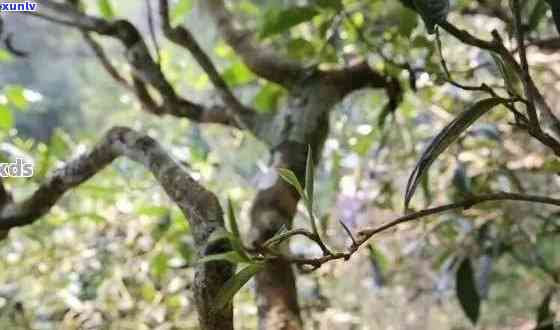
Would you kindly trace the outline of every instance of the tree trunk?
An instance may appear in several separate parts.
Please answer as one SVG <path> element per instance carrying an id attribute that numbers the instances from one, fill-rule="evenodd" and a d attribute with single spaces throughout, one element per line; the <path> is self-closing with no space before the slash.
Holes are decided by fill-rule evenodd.
<path id="1" fill-rule="evenodd" d="M 297 293 L 294 273 L 290 264 L 283 261 L 278 261 L 269 264 L 267 268 L 256 276 L 256 292 L 259 317 L 259 329 L 302 329 L 302 324 L 297 297 Z M 274 185 L 266 189 L 259 191 L 255 199 L 251 213 L 252 237 L 255 242 L 261 243 L 271 237 L 284 225 L 289 228 L 295 214 L 299 197 L 295 191 L 281 179 L 277 179 Z M 278 152 L 282 160 L 275 166 L 293 169 L 301 179 L 301 166 L 305 159 L 305 147 L 301 144 L 286 143 Z"/>
<path id="2" fill-rule="evenodd" d="M 304 182 L 306 157 L 308 145 L 311 145 L 317 164 L 329 127 L 329 111 L 342 97 L 341 91 L 318 74 L 312 77 L 299 88 L 293 88 L 286 109 L 282 110 L 270 126 L 265 128 L 269 133 L 269 140 L 273 142 L 271 147 L 272 167 L 277 168 L 289 168 L 296 174 L 300 182 Z M 298 302 L 295 275 L 291 265 L 282 261 L 275 261 L 256 276 L 256 290 L 259 319 L 259 330 L 295 330 L 303 328 Z M 255 243 L 262 243 L 274 235 L 282 226 L 291 227 L 300 197 L 296 191 L 278 176 L 272 185 L 259 191 L 254 201 L 251 213 L 251 240 Z"/>

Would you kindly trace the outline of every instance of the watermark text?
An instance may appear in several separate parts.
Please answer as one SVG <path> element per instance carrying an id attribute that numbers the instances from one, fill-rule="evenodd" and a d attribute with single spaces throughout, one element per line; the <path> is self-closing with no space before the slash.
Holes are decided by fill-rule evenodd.
<path id="1" fill-rule="evenodd" d="M 30 1 L 27 1 L 23 2 L 0 2 L 0 12 L 33 12 L 37 10 L 37 3 L 35 2 Z"/>
<path id="2" fill-rule="evenodd" d="M 22 159 L 18 158 L 16 162 L 10 163 L 0 163 L 0 177 L 4 178 L 9 177 L 20 177 L 27 178 L 33 176 L 34 172 L 33 164 L 29 163 Z"/>

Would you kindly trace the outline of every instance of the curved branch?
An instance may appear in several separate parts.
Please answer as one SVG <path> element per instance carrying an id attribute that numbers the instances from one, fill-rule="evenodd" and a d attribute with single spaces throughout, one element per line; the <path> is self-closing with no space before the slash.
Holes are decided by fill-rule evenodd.
<path id="1" fill-rule="evenodd" d="M 168 155 L 156 141 L 148 136 L 140 134 L 130 129 L 122 127 L 117 127 L 110 130 L 105 136 L 89 153 L 85 154 L 54 171 L 50 177 L 27 199 L 20 203 L 11 203 L 5 206 L 0 213 L 0 231 L 31 224 L 47 213 L 67 191 L 78 186 L 92 177 L 120 156 L 124 156 L 142 164 L 151 171 L 173 201 L 191 218 L 196 221 L 202 218 L 214 219 L 218 215 L 210 215 L 206 209 L 217 208 L 216 200 L 211 200 L 212 194 L 191 178 L 185 170 Z"/>
<path id="2" fill-rule="evenodd" d="M 403 95 L 403 89 L 398 79 L 394 78 L 389 75 L 385 75 L 372 69 L 368 63 L 364 61 L 341 69 L 336 69 L 323 72 L 322 73 L 326 80 L 331 84 L 336 85 L 342 95 L 346 95 L 357 90 L 364 88 L 384 88 L 388 99 L 388 101 L 385 106 L 385 110 L 394 113 L 402 101 Z"/>
<path id="3" fill-rule="evenodd" d="M 377 88 L 385 88 L 389 85 L 391 80 L 390 77 L 384 75 L 372 69 L 367 62 L 364 61 L 351 66 L 340 69 L 325 71 L 324 74 L 328 80 L 340 87 L 342 96 L 352 92 L 366 87 Z"/>
<path id="4" fill-rule="evenodd" d="M 282 85 L 288 89 L 305 77 L 306 73 L 306 69 L 299 63 L 277 55 L 273 49 L 256 43 L 256 37 L 254 32 L 241 28 L 225 5 L 224 0 L 208 0 L 204 2 L 210 15 L 214 18 L 217 27 L 221 35 L 229 46 L 233 48 L 237 54 L 249 68 L 253 72 L 260 77 Z"/>
<path id="5" fill-rule="evenodd" d="M 28 13 L 46 20 L 80 29 L 83 33 L 92 32 L 119 40 L 126 50 L 125 55 L 128 62 L 132 68 L 133 84 L 136 94 L 148 111 L 158 115 L 168 114 L 179 117 L 187 118 L 196 122 L 205 123 L 216 123 L 236 127 L 240 127 L 225 108 L 217 106 L 209 107 L 194 103 L 179 96 L 163 74 L 160 67 L 152 57 L 146 44 L 137 28 L 128 21 L 124 20 L 109 21 L 104 19 L 87 15 L 79 11 L 71 5 L 60 3 L 50 0 L 43 0 L 38 12 Z M 154 88 L 159 94 L 161 98 L 160 102 L 150 95 L 148 85 Z M 94 51 L 106 69 L 110 68 L 100 55 L 99 48 L 94 47 Z M 118 79 L 114 72 L 108 71 L 118 82 L 123 83 L 122 79 Z M 247 118 L 247 123 L 251 122 L 250 118 Z"/>
<path id="6" fill-rule="evenodd" d="M 153 175 L 168 195 L 179 207 L 188 220 L 193 233 L 196 247 L 200 256 L 224 252 L 230 250 L 229 243 L 222 241 L 209 241 L 210 234 L 218 230 L 224 230 L 223 213 L 217 197 L 196 181 L 190 177 L 184 168 L 171 158 L 155 140 L 128 128 L 118 127 L 110 130 L 92 151 L 70 162 L 58 169 L 27 199 L 20 203 L 9 203 L 0 212 L 0 232 L 16 227 L 32 224 L 48 212 L 66 192 L 89 179 L 108 165 L 117 157 L 124 156 L 145 166 Z M 233 266 L 225 262 L 214 262 L 198 265 L 193 286 L 201 329 L 210 330 L 233 329 L 231 307 L 220 311 L 215 308 L 215 297 L 222 286 L 233 274 Z"/>
<path id="7" fill-rule="evenodd" d="M 88 32 L 82 31 L 82 36 L 102 65 L 109 75 L 117 82 L 123 86 L 130 91 L 134 92 L 135 90 L 125 78 L 120 74 L 107 55 L 105 51 L 101 45 L 96 41 L 92 37 Z"/>

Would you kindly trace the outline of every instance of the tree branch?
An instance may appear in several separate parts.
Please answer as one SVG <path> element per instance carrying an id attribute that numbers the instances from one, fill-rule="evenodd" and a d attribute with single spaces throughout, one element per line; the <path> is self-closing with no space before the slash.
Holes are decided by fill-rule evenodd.
<path id="1" fill-rule="evenodd" d="M 546 51 L 556 51 L 560 49 L 560 39 L 559 37 L 555 37 L 553 38 L 542 39 L 530 40 L 529 42 L 529 46 L 534 46 Z"/>
<path id="2" fill-rule="evenodd" d="M 543 196 L 528 195 L 513 193 L 499 192 L 485 195 L 473 196 L 460 202 L 459 202 L 414 212 L 391 221 L 386 224 L 376 228 L 361 230 L 358 234 L 361 244 L 375 235 L 403 223 L 412 221 L 431 215 L 438 214 L 457 209 L 468 209 L 478 204 L 495 201 L 520 201 L 560 206 L 560 199 L 556 199 Z"/>
<path id="3" fill-rule="evenodd" d="M 221 35 L 225 40 L 227 44 L 233 48 L 250 70 L 260 77 L 276 83 L 280 84 L 289 89 L 305 77 L 307 70 L 299 63 L 277 55 L 274 50 L 259 44 L 255 42 L 256 37 L 254 32 L 241 28 L 225 5 L 224 0 L 208 0 L 204 2 L 207 7 L 208 13 L 214 18 L 217 27 Z"/>
<path id="4" fill-rule="evenodd" d="M 525 40 L 525 36 L 521 12 L 522 8 L 519 0 L 510 0 L 511 9 L 514 15 L 515 31 L 515 35 L 517 42 L 517 46 L 519 50 L 519 55 L 521 63 L 522 75 L 521 77 L 524 82 L 524 86 L 530 86 L 531 75 L 530 74 L 529 64 L 527 58 Z M 534 99 L 533 90 L 527 87 L 525 90 L 526 97 L 528 101 L 527 105 L 527 109 L 530 125 L 533 127 L 540 127 Z"/>
<path id="5" fill-rule="evenodd" d="M 533 96 L 536 107 L 542 115 L 542 123 L 555 134 L 557 138 L 555 138 L 542 131 L 539 125 L 535 126 L 531 125 L 528 127 L 532 136 L 547 137 L 540 140 L 547 141 L 546 145 L 553 149 L 556 154 L 560 154 L 560 143 L 557 139 L 560 135 L 560 121 L 556 116 L 537 87 L 530 75 L 527 77 L 521 65 L 517 62 L 515 58 L 503 44 L 497 32 L 493 31 L 494 40 L 488 41 L 478 38 L 466 31 L 460 29 L 445 20 L 438 25 L 459 40 L 466 44 L 496 53 L 511 67 L 522 80 L 526 94 Z"/>
<path id="6" fill-rule="evenodd" d="M 328 80 L 340 87 L 341 94 L 344 95 L 365 87 L 376 88 L 387 88 L 391 81 L 390 77 L 384 75 L 372 69 L 367 62 L 364 61 L 351 66 L 336 70 L 331 70 L 323 72 L 327 80 Z"/>
<path id="7" fill-rule="evenodd" d="M 123 156 L 143 165 L 150 171 L 170 198 L 176 203 L 188 220 L 193 233 L 195 244 L 200 257 L 212 254 L 222 253 L 231 249 L 228 241 L 220 240 L 213 241 L 209 239 L 213 232 L 224 230 L 223 213 L 217 197 L 196 181 L 190 177 L 184 168 L 171 158 L 155 140 L 128 128 L 118 127 L 110 130 L 102 140 L 89 152 L 59 168 L 27 199 L 20 203 L 10 203 L 0 210 L 0 232 L 16 227 L 32 224 L 48 212 L 66 192 L 91 178 L 118 157 Z M 215 309 L 215 297 L 226 281 L 233 275 L 234 267 L 225 261 L 198 264 L 193 285 L 201 329 L 233 329 L 231 307 L 220 310 Z"/>
<path id="8" fill-rule="evenodd" d="M 181 26 L 176 27 L 172 27 L 170 21 L 168 0 L 160 0 L 160 15 L 162 23 L 162 28 L 165 36 L 171 41 L 187 49 L 207 74 L 214 86 L 219 92 L 224 102 L 230 110 L 230 114 L 235 118 L 239 126 L 244 127 L 247 119 L 242 119 L 249 115 L 254 115 L 254 111 L 244 106 L 234 95 L 223 78 L 218 71 L 210 58 L 203 50 L 189 30 Z"/>
<path id="9" fill-rule="evenodd" d="M 135 92 L 134 88 L 130 84 L 118 71 L 116 67 L 112 64 L 104 49 L 99 43 L 95 41 L 89 33 L 85 31 L 82 31 L 83 38 L 92 50 L 102 65 L 110 76 L 117 82 L 130 91 Z"/>
<path id="10" fill-rule="evenodd" d="M 150 36 L 153 45 L 155 49 L 155 51 L 157 58 L 157 62 L 160 66 L 161 64 L 161 52 L 157 37 L 155 30 L 153 14 L 153 12 L 150 0 L 146 0 L 145 2 L 146 4 L 146 8 L 148 20 L 148 24 Z"/>
<path id="11" fill-rule="evenodd" d="M 0 231 L 31 224 L 47 213 L 66 192 L 89 179 L 108 165 L 119 156 L 124 156 L 143 165 L 151 172 L 170 198 L 177 204 L 190 224 L 198 252 L 200 256 L 224 252 L 230 249 L 229 244 L 223 241 L 208 241 L 213 232 L 224 229 L 222 209 L 216 196 L 190 177 L 183 167 L 173 160 L 154 139 L 127 128 L 120 127 L 111 129 L 102 140 L 89 152 L 59 168 L 27 199 L 20 203 L 10 203 L 0 211 Z M 215 310 L 214 303 L 217 292 L 233 273 L 233 266 L 228 263 L 204 263 L 197 267 L 194 284 L 195 297 L 201 329 L 233 329 L 231 307 L 221 311 Z"/>
<path id="12" fill-rule="evenodd" d="M 334 253 L 315 258 L 304 258 L 292 255 L 284 255 L 268 251 L 267 257 L 272 258 L 279 258 L 290 262 L 300 266 L 305 266 L 312 267 L 305 271 L 312 271 L 319 268 L 322 265 L 333 260 L 348 260 L 359 248 L 370 240 L 374 236 L 404 223 L 418 220 L 431 215 L 435 215 L 458 209 L 469 209 L 476 205 L 488 202 L 505 201 L 518 201 L 551 205 L 560 206 L 560 199 L 551 198 L 543 196 L 527 195 L 514 193 L 498 192 L 496 193 L 474 196 L 459 202 L 422 210 L 405 215 L 378 227 L 360 230 L 357 234 L 357 238 L 353 240 L 352 244 L 347 251 Z M 292 233 L 303 234 L 299 231 L 293 230 Z M 290 233 L 291 236 L 295 235 Z"/>
<path id="13" fill-rule="evenodd" d="M 134 25 L 125 20 L 109 21 L 82 13 L 72 6 L 49 0 L 43 0 L 38 11 L 30 14 L 56 23 L 74 27 L 86 32 L 94 32 L 101 35 L 114 38 L 120 41 L 126 49 L 125 56 L 133 70 L 133 85 L 143 105 L 148 105 L 150 112 L 160 115 L 168 114 L 179 117 L 187 118 L 196 122 L 205 123 L 216 123 L 230 126 L 239 127 L 229 113 L 221 106 L 206 107 L 189 101 L 177 95 L 174 89 L 163 74 L 159 66 L 150 54 L 149 50 L 140 33 Z M 150 85 L 160 94 L 162 101 L 158 104 L 150 94 L 146 85 Z M 111 75 L 115 78 L 114 71 Z M 96 52 L 98 58 L 100 53 Z M 104 66 L 108 68 L 105 62 Z"/>
<path id="14" fill-rule="evenodd" d="M 210 201 L 210 193 L 188 175 L 184 169 L 168 156 L 158 143 L 148 136 L 140 134 L 128 128 L 118 127 L 110 130 L 100 142 L 89 153 L 85 154 L 54 171 L 50 177 L 25 201 L 18 203 L 9 203 L 0 212 L 0 230 L 7 230 L 14 227 L 29 225 L 47 213 L 66 192 L 76 187 L 92 177 L 120 156 L 124 156 L 142 164 L 147 167 L 164 188 L 172 200 L 194 221 L 199 221 L 201 217 L 210 218 L 216 217 L 204 209 L 210 204 L 217 201 Z"/>

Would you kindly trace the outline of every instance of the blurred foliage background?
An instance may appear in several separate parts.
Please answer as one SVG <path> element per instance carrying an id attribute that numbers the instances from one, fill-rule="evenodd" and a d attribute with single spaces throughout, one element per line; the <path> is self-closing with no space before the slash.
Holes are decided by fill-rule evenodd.
<path id="1" fill-rule="evenodd" d="M 70 194 L 36 225 L 14 230 L 0 244 L 0 329 L 197 329 L 191 287 L 194 251 L 187 223 L 148 172 L 135 163 L 121 159 Z M 482 97 L 480 92 L 466 92 L 445 82 L 435 42 L 416 15 L 397 1 L 365 0 L 243 0 L 233 2 L 236 13 L 258 30 L 263 41 L 273 44 L 286 56 L 327 67 L 350 63 L 361 56 L 378 69 L 399 78 L 406 91 L 396 113 L 386 111 L 383 91 L 361 90 L 346 98 L 332 114 L 331 130 L 317 174 L 316 202 L 325 236 L 331 245 L 341 248 L 348 244 L 348 236 L 340 229 L 339 218 L 352 229 L 378 225 L 402 214 L 405 183 L 426 143 L 456 115 Z M 457 268 L 464 257 L 470 258 L 482 303 L 479 329 L 533 329 L 542 300 L 558 285 L 560 214 L 557 209 L 540 205 L 503 202 L 486 204 L 464 212 L 453 212 L 411 223 L 377 236 L 349 262 L 334 262 L 298 278 L 298 288 L 307 329 L 463 329 L 472 328 L 456 297 Z M 126 125 L 151 134 L 224 202 L 229 196 L 237 203 L 242 234 L 247 232 L 250 202 L 260 184 L 267 179 L 270 160 L 265 147 L 249 135 L 214 126 L 198 126 L 185 120 L 155 117 L 142 112 L 134 97 L 111 80 L 76 32 L 28 16 L 4 13 L 2 17 L 18 48 L 29 53 L 25 59 L 0 50 L 0 151 L 3 161 L 22 157 L 35 163 L 35 177 L 6 179 L 19 200 L 32 192 L 51 170 L 92 146 L 104 131 L 115 125 Z M 511 125 L 511 114 L 498 110 L 487 114 L 434 164 L 412 204 L 415 209 L 457 201 L 470 194 L 501 190 L 553 196 L 558 194 L 560 163 L 548 150 Z M 196 0 L 175 1 L 172 20 L 187 25 L 222 70 L 223 75 L 243 101 L 263 112 L 273 112 L 286 99 L 284 89 L 256 78 L 218 37 L 211 22 Z M 466 46 L 442 32 L 443 53 L 454 79 L 473 85 L 485 83 L 505 92 L 506 83 L 490 53 Z M 216 98 L 208 79 L 188 53 L 160 39 L 163 70 L 181 93 L 203 103 Z M 485 39 L 496 28 L 508 44 L 511 33 L 501 19 L 477 14 L 479 1 L 453 0 L 450 21 Z M 554 108 L 558 109 L 560 54 L 532 47 L 529 56 L 536 81 Z M 127 17 L 148 34 L 144 2 L 128 0 L 109 1 L 110 9 L 93 0 L 84 2 L 90 14 Z M 539 9 L 543 1 L 533 0 L 524 2 L 531 39 L 557 37 L 550 11 Z M 255 329 L 257 315 L 250 283 L 235 297 L 235 320 L 239 329 Z M 291 250 L 311 255 L 318 253 L 316 246 L 295 238 Z M 119 64 L 120 46 L 103 39 Z M 303 213 L 294 226 L 307 226 Z M 508 9 L 507 1 L 494 1 L 498 7 Z M 550 309 L 558 310 L 558 302 L 552 299 Z"/>

